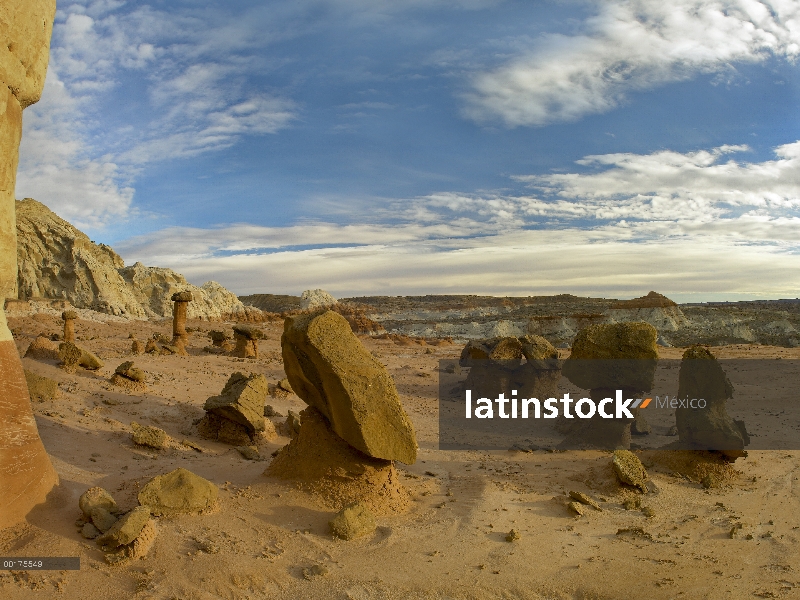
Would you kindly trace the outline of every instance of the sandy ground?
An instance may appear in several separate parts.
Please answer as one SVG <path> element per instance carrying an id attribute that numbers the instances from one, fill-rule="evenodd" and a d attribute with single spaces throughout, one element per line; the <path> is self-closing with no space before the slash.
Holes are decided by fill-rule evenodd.
<path id="1" fill-rule="evenodd" d="M 261 446 L 262 461 L 245 461 L 233 447 L 199 438 L 193 425 L 207 396 L 218 393 L 234 371 L 262 373 L 273 383 L 284 377 L 280 355 L 280 324 L 265 325 L 259 360 L 205 355 L 205 332 L 221 324 L 188 323 L 203 330 L 192 334 L 189 357 L 143 355 L 133 359 L 148 375 L 146 393 L 128 393 L 107 382 L 117 364 L 130 359 L 130 332 L 143 341 L 157 331 L 170 335 L 170 323 L 97 323 L 77 321 L 78 342 L 106 361 L 102 371 L 66 374 L 53 362 L 22 359 L 25 368 L 60 382 L 61 398 L 33 405 L 41 435 L 61 479 L 60 486 L 17 527 L 0 531 L 0 556 L 81 556 L 81 571 L 0 572 L 1 598 L 147 598 L 170 599 L 320 598 L 380 599 L 401 598 L 549 599 L 708 598 L 800 598 L 800 451 L 754 451 L 738 461 L 720 487 L 707 489 L 656 452 L 639 453 L 657 489 L 641 501 L 651 511 L 625 510 L 621 503 L 632 494 L 615 483 L 608 452 L 450 452 L 437 450 L 438 359 L 458 357 L 459 346 L 398 346 L 390 340 L 364 339 L 365 345 L 388 367 L 417 433 L 420 452 L 415 466 L 396 465 L 414 500 L 406 513 L 380 515 L 375 535 L 348 542 L 332 538 L 327 525 L 335 510 L 292 484 L 263 475 L 272 451 L 289 442 L 282 436 Z M 82 538 L 74 524 L 79 515 L 78 496 L 95 484 L 108 489 L 123 508 L 135 506 L 137 490 L 151 478 L 181 466 L 209 479 L 220 487 L 219 508 L 213 514 L 159 519 L 156 543 L 144 559 L 109 567 L 95 543 Z M 155 451 L 135 446 L 130 437 L 130 421 L 161 427 L 178 442 L 188 438 L 205 449 L 201 453 L 178 443 L 169 450 Z M 23 353 L 35 334 L 60 332 L 60 321 L 47 315 L 8 319 Z M 719 357 L 800 357 L 800 350 L 754 346 L 715 348 Z M 603 509 L 577 517 L 566 509 L 566 492 L 583 491 L 599 500 Z M 305 407 L 298 397 L 268 398 L 280 414 Z M 304 570 L 314 565 L 326 566 L 328 574 L 304 578 Z M 521 538 L 509 543 L 504 537 L 513 527 Z M 667 349 L 662 355 L 679 359 L 681 349 Z M 740 522 L 739 536 L 732 540 L 728 532 Z"/>

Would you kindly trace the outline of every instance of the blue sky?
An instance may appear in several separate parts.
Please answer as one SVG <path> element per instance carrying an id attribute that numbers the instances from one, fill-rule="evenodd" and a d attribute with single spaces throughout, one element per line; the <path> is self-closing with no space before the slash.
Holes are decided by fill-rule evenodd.
<path id="1" fill-rule="evenodd" d="M 35 197 L 131 262 L 175 268 L 196 284 L 212 278 L 238 293 L 298 293 L 321 286 L 335 295 L 440 293 L 533 294 L 570 293 L 629 298 L 655 289 L 680 301 L 800 296 L 800 3 L 795 0 L 658 1 L 346 0 L 270 2 L 60 0 L 43 100 L 26 111 L 16 197 Z"/>

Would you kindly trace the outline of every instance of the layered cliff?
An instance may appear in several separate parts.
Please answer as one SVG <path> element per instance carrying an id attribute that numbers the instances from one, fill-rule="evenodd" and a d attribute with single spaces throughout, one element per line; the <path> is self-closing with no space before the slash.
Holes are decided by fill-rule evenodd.
<path id="1" fill-rule="evenodd" d="M 114 315 L 138 318 L 159 318 L 172 316 L 171 296 L 175 291 L 191 290 L 195 299 L 188 307 L 188 318 L 259 320 L 259 310 L 243 305 L 234 294 L 216 282 L 210 281 L 199 287 L 188 283 L 182 275 L 166 268 L 147 267 L 140 263 L 126 267 L 122 258 L 107 245 L 94 243 L 82 232 L 32 198 L 16 202 L 17 228 L 18 290 L 20 299 L 39 298 L 67 299 L 74 307 L 86 308 Z"/>

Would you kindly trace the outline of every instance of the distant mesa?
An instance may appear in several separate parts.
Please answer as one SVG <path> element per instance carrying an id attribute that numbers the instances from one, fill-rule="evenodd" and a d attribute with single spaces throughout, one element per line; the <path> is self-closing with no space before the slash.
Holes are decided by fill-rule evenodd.
<path id="1" fill-rule="evenodd" d="M 654 291 L 650 291 L 647 295 L 629 300 L 622 300 L 618 301 L 611 306 L 612 309 L 654 308 L 676 307 L 678 304 L 665 296 Z"/>

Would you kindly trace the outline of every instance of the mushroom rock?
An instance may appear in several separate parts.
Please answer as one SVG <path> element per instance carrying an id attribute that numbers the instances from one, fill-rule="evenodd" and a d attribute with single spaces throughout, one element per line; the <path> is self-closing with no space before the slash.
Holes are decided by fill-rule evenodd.
<path id="1" fill-rule="evenodd" d="M 38 101 L 42 91 L 49 57 L 49 45 L 55 11 L 55 0 L 4 0 L 0 5 L 0 126 L 0 298 L 17 298 L 16 223 L 14 194 L 22 127 L 22 109 Z M 43 502 L 58 479 L 41 441 L 33 415 L 26 380 L 17 349 L 7 325 L 4 312 L 0 310 L 0 446 L 0 529 L 22 521 L 34 505 Z"/>
<path id="2" fill-rule="evenodd" d="M 652 325 L 643 322 L 591 325 L 579 331 L 573 343 L 571 355 L 563 364 L 563 374 L 574 384 L 589 391 L 590 398 L 596 402 L 615 396 L 616 390 L 621 390 L 624 398 L 634 398 L 652 389 L 658 357 L 657 344 L 657 331 Z M 595 417 L 575 422 L 564 444 L 570 446 L 586 444 L 614 449 L 630 447 L 632 418 L 611 419 Z M 641 427 L 646 427 L 643 417 L 639 417 Z M 639 409 L 633 409 L 632 413 L 637 417 Z"/>
<path id="3" fill-rule="evenodd" d="M 185 328 L 188 303 L 194 299 L 191 291 L 175 292 L 170 299 L 174 302 L 173 311 L 173 336 L 172 345 L 178 348 L 178 354 L 185 355 L 188 342 L 188 334 Z"/>
<path id="4" fill-rule="evenodd" d="M 233 351 L 233 356 L 241 358 L 258 358 L 258 340 L 263 338 L 263 332 L 257 328 L 245 325 L 237 325 L 233 327 L 234 337 L 236 345 Z"/>

